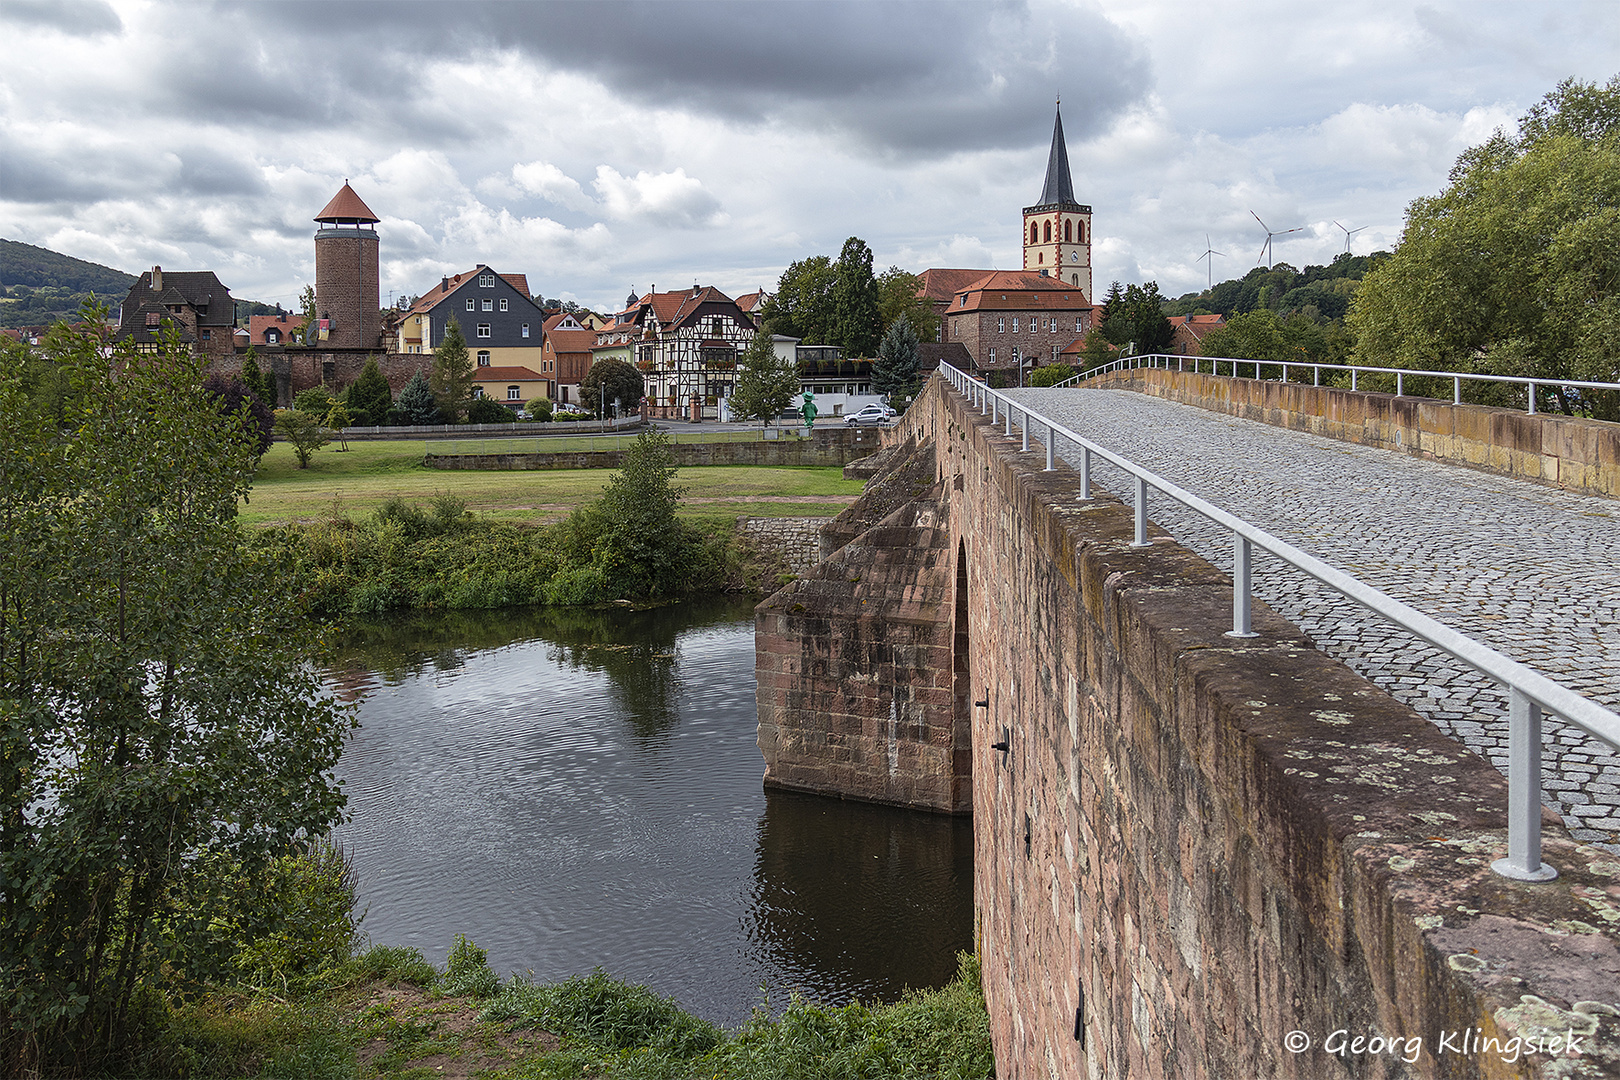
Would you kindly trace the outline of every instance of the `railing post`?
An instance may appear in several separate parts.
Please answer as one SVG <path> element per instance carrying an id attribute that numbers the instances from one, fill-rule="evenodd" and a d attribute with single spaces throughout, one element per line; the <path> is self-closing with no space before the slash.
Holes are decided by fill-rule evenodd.
<path id="1" fill-rule="evenodd" d="M 1248 638 L 1258 636 L 1252 629 L 1251 544 L 1247 538 L 1234 531 L 1233 608 L 1233 629 L 1224 636 L 1236 638 Z"/>
<path id="2" fill-rule="evenodd" d="M 1403 396 L 1403 382 L 1404 376 L 1402 372 L 1397 372 L 1397 397 Z"/>
<path id="3" fill-rule="evenodd" d="M 1011 434 L 1013 405 L 1011 401 L 1003 402 L 1005 424 L 1004 435 L 1009 438 Z"/>
<path id="4" fill-rule="evenodd" d="M 1151 546 L 1146 534 L 1147 514 L 1147 485 L 1145 480 L 1138 475 L 1135 479 L 1134 517 L 1134 537 L 1131 547 L 1144 547 Z"/>
<path id="5" fill-rule="evenodd" d="M 1460 377 L 1454 377 L 1454 405 L 1461 405 L 1460 391 L 1461 381 Z"/>
<path id="6" fill-rule="evenodd" d="M 1536 391 L 1536 381 L 1530 380 L 1528 386 L 1528 395 L 1529 407 L 1528 411 L 1531 416 L 1537 413 Z"/>
<path id="7" fill-rule="evenodd" d="M 1028 453 L 1029 448 L 1029 410 L 1025 407 L 1021 409 L 1021 416 L 1022 452 Z"/>
<path id="8" fill-rule="evenodd" d="M 1089 447 L 1081 446 L 1081 455 L 1080 483 L 1081 489 L 1079 499 L 1089 501 L 1092 497 L 1091 493 L 1090 478 L 1091 454 Z"/>
<path id="9" fill-rule="evenodd" d="M 1356 368 L 1352 368 L 1351 371 L 1352 382 L 1351 391 L 1357 391 L 1357 380 L 1358 372 Z"/>
<path id="10" fill-rule="evenodd" d="M 1517 688 L 1509 687 L 1509 754 L 1508 857 L 1492 862 L 1492 869 L 1500 875 L 1522 881 L 1549 881 L 1557 877 L 1556 869 L 1541 861 L 1541 711 L 1539 705 Z"/>
<path id="11" fill-rule="evenodd" d="M 1320 365 L 1313 365 L 1313 386 L 1320 386 Z"/>
<path id="12" fill-rule="evenodd" d="M 1048 429 L 1046 441 L 1046 450 L 1045 471 L 1053 471 L 1054 465 L 1054 453 L 1055 433 L 1052 423 L 1048 421 Z"/>

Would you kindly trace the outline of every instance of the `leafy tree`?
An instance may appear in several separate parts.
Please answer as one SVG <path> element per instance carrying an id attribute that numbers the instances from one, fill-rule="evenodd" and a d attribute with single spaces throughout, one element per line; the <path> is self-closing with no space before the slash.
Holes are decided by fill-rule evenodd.
<path id="1" fill-rule="evenodd" d="M 1087 334 L 1082 354 L 1084 369 L 1088 371 L 1107 363 L 1115 358 L 1116 354 L 1105 335 L 1098 329 L 1093 329 Z"/>
<path id="2" fill-rule="evenodd" d="M 517 416 L 513 410 L 495 399 L 487 397 L 479 397 L 473 401 L 468 410 L 468 423 L 473 424 L 503 424 L 516 422 Z"/>
<path id="3" fill-rule="evenodd" d="M 618 597 L 657 597 L 679 593 L 685 586 L 687 548 L 696 543 L 689 527 L 674 516 L 686 489 L 672 482 L 676 472 L 668 434 L 657 428 L 645 429 L 627 451 L 621 467 L 611 477 L 598 504 L 605 528 L 596 548 L 596 559 Z"/>
<path id="4" fill-rule="evenodd" d="M 281 568 L 255 556 L 243 543 L 235 512 L 255 470 L 257 441 L 242 425 L 220 415 L 216 397 L 202 387 L 205 362 L 169 334 L 156 352 L 102 348 L 101 335 L 91 326 L 60 357 L 73 384 L 71 436 L 25 407 L 25 376 L 11 351 L 0 352 L 0 538 L 0 892 L 0 1073 L 11 1076 L 103 1074 L 142 1022 L 138 1000 L 162 979 L 187 976 L 153 941 L 153 929 L 176 916 L 193 883 L 220 857 L 235 862 L 248 889 L 263 889 L 268 866 L 305 836 L 319 836 L 335 823 L 345 800 L 330 774 L 351 726 L 348 714 L 320 692 L 309 622 L 286 600 Z M 88 309 L 82 318 L 104 319 L 106 309 Z"/>
<path id="5" fill-rule="evenodd" d="M 883 338 L 871 371 L 873 389 L 892 405 L 897 400 L 911 398 L 918 384 L 918 339 L 907 317 L 903 313 L 889 327 Z"/>
<path id="6" fill-rule="evenodd" d="M 644 393 L 643 375 L 631 364 L 621 359 L 607 357 L 594 362 L 580 383 L 580 396 L 585 409 L 593 414 L 598 411 L 598 398 L 610 405 L 617 400 L 626 412 L 638 408 Z"/>
<path id="7" fill-rule="evenodd" d="M 204 379 L 203 388 L 216 397 L 217 407 L 222 415 L 235 418 L 254 438 L 258 456 L 262 456 L 270 447 L 273 441 L 274 415 L 272 409 L 253 393 L 241 378 L 226 378 L 216 374 Z"/>
<path id="8" fill-rule="evenodd" d="M 343 434 L 351 424 L 351 418 L 344 404 L 338 400 L 334 400 L 325 416 L 323 424 L 326 429 L 337 435 L 340 446 L 340 451 L 348 451 L 346 439 Z"/>
<path id="9" fill-rule="evenodd" d="M 440 411 L 427 379 L 418 370 L 400 391 L 390 415 L 404 425 L 421 426 L 440 424 Z"/>
<path id="10" fill-rule="evenodd" d="M 1167 349 L 1175 332 L 1161 308 L 1165 300 L 1159 292 L 1156 282 L 1150 282 L 1146 286 L 1128 285 L 1122 295 L 1116 296 L 1116 290 L 1111 287 L 1100 329 L 1108 341 L 1116 345 L 1134 344 L 1136 354 L 1154 353 Z"/>
<path id="11" fill-rule="evenodd" d="M 319 420 L 309 413 L 294 409 L 276 410 L 274 431 L 277 435 L 292 446 L 300 469 L 307 468 L 313 452 L 330 442 Z"/>
<path id="12" fill-rule="evenodd" d="M 452 316 L 447 325 L 445 335 L 439 347 L 435 350 L 431 379 L 432 390 L 446 423 L 462 423 L 473 400 L 476 371 L 458 321 Z"/>
<path id="13" fill-rule="evenodd" d="M 792 263 L 782 274 L 774 294 L 767 298 L 761 309 L 762 328 L 772 333 L 801 339 L 806 344 L 826 344 L 832 342 L 833 326 L 832 293 L 837 274 L 830 258 L 821 254 Z"/>
<path id="14" fill-rule="evenodd" d="M 1262 308 L 1246 314 L 1235 315 L 1223 326 L 1210 331 L 1204 336 L 1200 351 L 1203 356 L 1294 362 L 1310 361 L 1336 362 L 1328 334 L 1314 320 L 1299 313 L 1284 320 L 1271 310 Z"/>
<path id="15" fill-rule="evenodd" d="M 879 295 L 879 309 L 885 331 L 902 315 L 908 320 L 919 341 L 931 341 L 936 338 L 940 320 L 933 303 L 917 294 L 922 285 L 919 277 L 894 265 L 876 278 Z"/>
<path id="16" fill-rule="evenodd" d="M 389 410 L 393 403 L 391 389 L 386 378 L 381 372 L 376 357 L 369 357 L 358 378 L 344 392 L 344 401 L 356 421 L 375 426 L 386 423 Z"/>
<path id="17" fill-rule="evenodd" d="M 532 399 L 527 403 L 526 410 L 532 419 L 541 422 L 550 422 L 552 418 L 553 404 L 548 398 L 537 397 Z"/>
<path id="18" fill-rule="evenodd" d="M 864 241 L 857 237 L 851 237 L 846 240 L 834 269 L 835 277 L 831 294 L 832 322 L 829 343 L 843 347 L 845 357 L 872 357 L 880 341 L 883 330 L 876 280 L 873 275 L 873 256 Z"/>
<path id="19" fill-rule="evenodd" d="M 732 412 L 746 420 L 759 420 L 764 427 L 784 411 L 799 392 L 800 382 L 795 366 L 776 352 L 772 333 L 763 330 L 756 333 L 741 356 L 738 373 L 730 400 Z"/>
<path id="20" fill-rule="evenodd" d="M 1123 288 L 1120 282 L 1116 280 L 1111 282 L 1098 317 L 1098 326 L 1105 324 L 1116 314 L 1121 310 L 1124 304 L 1124 295 Z"/>
<path id="21" fill-rule="evenodd" d="M 1620 337 L 1620 75 L 1602 87 L 1566 79 L 1523 118 L 1518 136 L 1501 133 L 1460 155 L 1444 192 L 1411 203 L 1402 242 L 1392 257 L 1368 274 L 1352 303 L 1346 324 L 1357 334 L 1356 360 L 1373 365 L 1599 381 L 1616 380 Z M 1580 408 L 1600 417 L 1620 419 L 1620 400 L 1613 394 L 1580 395 L 1558 388 L 1547 392 L 1566 413 Z"/>

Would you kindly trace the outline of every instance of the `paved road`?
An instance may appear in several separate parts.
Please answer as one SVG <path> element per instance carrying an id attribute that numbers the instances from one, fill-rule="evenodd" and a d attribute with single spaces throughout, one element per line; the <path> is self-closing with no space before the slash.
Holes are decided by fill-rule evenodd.
<path id="1" fill-rule="evenodd" d="M 1620 501 L 1570 493 L 1537 484 L 1285 430 L 1121 390 L 1010 390 L 1008 395 L 1116 452 L 1612 709 L 1620 710 Z M 1322 649 L 1370 679 L 1506 771 L 1506 699 L 1497 685 L 1258 550 L 1254 574 L 1255 593 L 1307 632 Z M 1620 753 L 1556 718 L 1544 722 L 1544 791 L 1577 839 L 1620 849 Z M 1231 536 L 1161 495 L 1148 506 L 1151 519 L 1222 569 L 1231 568 Z M 1093 459 L 1096 483 L 1128 501 L 1131 488 L 1119 470 Z"/>

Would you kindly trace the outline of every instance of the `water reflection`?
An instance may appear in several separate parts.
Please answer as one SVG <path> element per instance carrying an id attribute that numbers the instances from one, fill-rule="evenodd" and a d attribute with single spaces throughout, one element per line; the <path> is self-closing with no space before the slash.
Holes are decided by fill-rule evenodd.
<path id="1" fill-rule="evenodd" d="M 339 834 L 354 852 L 373 941 L 417 946 L 438 962 L 458 931 L 488 948 L 495 967 L 556 979 L 599 966 L 668 993 L 709 1018 L 732 1025 L 744 1019 L 765 984 L 778 1004 L 791 989 L 823 1001 L 895 996 L 905 985 L 941 985 L 971 938 L 971 831 L 966 822 L 878 807 L 763 792 L 755 732 L 752 617 L 749 606 L 725 601 L 649 611 L 540 610 L 440 615 L 356 624 L 331 674 L 333 684 L 359 699 L 361 725 L 339 766 L 350 791 L 352 820 Z"/>

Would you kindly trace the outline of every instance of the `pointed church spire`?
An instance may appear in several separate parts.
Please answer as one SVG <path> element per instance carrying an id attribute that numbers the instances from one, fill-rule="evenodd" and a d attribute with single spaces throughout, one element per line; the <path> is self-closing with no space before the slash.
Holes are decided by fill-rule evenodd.
<path id="1" fill-rule="evenodd" d="M 1037 205 L 1071 204 L 1076 203 L 1061 119 L 1060 103 L 1057 110 L 1051 147 L 1043 190 Z"/>

